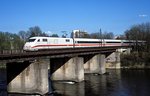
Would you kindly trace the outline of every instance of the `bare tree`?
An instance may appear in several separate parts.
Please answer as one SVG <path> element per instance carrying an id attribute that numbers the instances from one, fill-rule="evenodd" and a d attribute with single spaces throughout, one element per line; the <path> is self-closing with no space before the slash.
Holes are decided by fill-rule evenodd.
<path id="1" fill-rule="evenodd" d="M 105 32 L 100 34 L 99 32 L 95 32 L 97 33 L 92 33 L 90 34 L 90 38 L 101 39 L 113 39 L 114 38 L 114 34 L 111 32 Z"/>
<path id="2" fill-rule="evenodd" d="M 150 37 L 149 39 L 150 35 L 150 23 L 148 22 L 149 23 L 137 24 L 139 25 L 134 25 L 129 29 L 125 31 L 126 38 L 129 40 L 135 40 L 136 42 L 135 46 L 136 44 L 136 49 L 138 46 L 137 41 L 140 40 L 146 41 L 146 46 L 145 44 L 146 51 L 150 51 Z"/>

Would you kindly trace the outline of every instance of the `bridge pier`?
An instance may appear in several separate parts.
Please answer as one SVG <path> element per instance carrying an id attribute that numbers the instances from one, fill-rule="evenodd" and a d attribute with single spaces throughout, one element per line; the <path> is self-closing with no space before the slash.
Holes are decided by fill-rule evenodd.
<path id="1" fill-rule="evenodd" d="M 42 95 L 47 93 L 48 91 L 48 70 L 49 60 L 47 59 L 41 59 L 36 61 L 35 61 L 31 63 L 30 62 L 26 62 L 20 63 L 14 62 L 11 64 L 7 64 L 7 68 L 8 80 L 9 80 L 7 90 L 9 91 L 7 92 L 14 93 L 18 93 L 35 94 L 40 94 Z M 10 77 L 15 77 L 13 78 Z"/>
<path id="2" fill-rule="evenodd" d="M 83 62 L 83 58 L 81 57 L 71 57 L 73 58 L 69 57 L 66 57 L 62 58 L 52 58 L 50 62 L 50 66 L 51 78 L 53 80 L 66 80 L 80 82 L 84 80 L 84 73 Z"/>
<path id="3" fill-rule="evenodd" d="M 127 48 L 126 53 L 127 54 L 131 54 L 131 50 L 133 50 L 131 48 Z"/>
<path id="4" fill-rule="evenodd" d="M 111 53 L 106 59 L 106 68 L 113 69 L 120 69 L 121 68 L 120 55 L 123 54 L 130 54 L 131 52 L 131 48 L 126 48 L 128 49 L 117 49 L 116 52 Z"/>
<path id="5" fill-rule="evenodd" d="M 117 51 L 112 53 L 106 58 L 106 68 L 113 69 L 120 69 L 121 68 L 120 57 L 121 52 Z"/>
<path id="6" fill-rule="evenodd" d="M 84 56 L 84 67 L 85 73 L 93 73 L 104 74 L 106 72 L 105 67 L 105 55 L 99 54 L 95 55 L 90 55 Z"/>

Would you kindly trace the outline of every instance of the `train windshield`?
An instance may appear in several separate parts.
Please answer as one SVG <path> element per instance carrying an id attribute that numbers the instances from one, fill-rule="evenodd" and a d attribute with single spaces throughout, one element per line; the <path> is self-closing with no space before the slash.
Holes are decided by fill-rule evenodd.
<path id="1" fill-rule="evenodd" d="M 29 39 L 28 42 L 33 42 L 37 39 Z"/>

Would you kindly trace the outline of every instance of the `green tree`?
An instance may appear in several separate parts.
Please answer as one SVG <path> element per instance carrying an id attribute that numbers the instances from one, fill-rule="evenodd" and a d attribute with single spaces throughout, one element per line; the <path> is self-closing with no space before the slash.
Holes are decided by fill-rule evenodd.
<path id="1" fill-rule="evenodd" d="M 47 33 L 43 32 L 42 32 L 41 36 L 49 37 L 49 35 Z"/>
<path id="2" fill-rule="evenodd" d="M 53 34 L 49 37 L 59 37 L 58 34 Z"/>
<path id="3" fill-rule="evenodd" d="M 14 34 L 7 32 L 0 32 L 0 50 L 8 50 L 13 49 L 11 50 L 18 49 L 22 49 L 22 48 L 24 44 L 23 40 L 16 34 Z"/>
<path id="4" fill-rule="evenodd" d="M 5 50 L 3 49 L 7 50 L 5 49 L 10 49 L 10 38 L 11 34 L 7 32 L 0 32 L 0 50 Z"/>
<path id="5" fill-rule="evenodd" d="M 19 50 L 23 48 L 24 43 L 25 43 L 23 39 L 22 39 L 16 34 L 12 34 L 11 39 L 11 43 L 12 43 L 11 47 L 13 47 L 10 49 L 19 49 Z"/>
<path id="6" fill-rule="evenodd" d="M 34 27 L 30 27 L 28 31 L 23 31 L 23 30 L 18 32 L 18 34 L 14 34 L 9 32 L 4 32 L 0 31 L 0 50 L 7 50 L 14 49 L 12 50 L 18 49 L 22 49 L 24 44 L 25 44 L 25 41 L 29 38 L 35 36 L 48 36 L 48 34 L 45 34 L 47 33 L 41 31 L 40 27 L 36 26 Z"/>

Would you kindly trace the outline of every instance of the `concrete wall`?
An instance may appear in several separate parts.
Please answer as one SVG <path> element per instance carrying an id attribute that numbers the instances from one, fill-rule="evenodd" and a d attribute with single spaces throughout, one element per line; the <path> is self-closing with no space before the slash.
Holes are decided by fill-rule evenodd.
<path id="1" fill-rule="evenodd" d="M 120 54 L 122 53 L 118 52 L 113 52 L 113 53 L 109 55 L 106 59 L 106 68 L 113 69 L 120 69 Z"/>
<path id="2" fill-rule="evenodd" d="M 69 58 L 65 57 L 67 58 L 57 58 L 51 59 L 50 67 L 51 73 L 51 79 L 54 80 L 69 80 L 73 81 L 80 82 L 84 80 L 84 75 L 83 62 L 83 58 L 81 57 L 75 57 Z"/>
<path id="3" fill-rule="evenodd" d="M 105 58 L 106 56 L 102 54 L 100 56 L 100 74 L 102 74 L 106 73 L 106 59 Z"/>
<path id="4" fill-rule="evenodd" d="M 8 83 L 8 88 L 7 86 L 8 92 L 23 93 L 27 93 L 31 94 L 33 93 L 44 94 L 48 92 L 48 68 L 49 60 L 47 59 L 41 60 L 43 59 L 39 60 L 38 60 L 32 63 L 20 73 L 18 73 L 20 74 L 13 79 L 13 80 Z M 13 71 L 17 70 L 17 66 L 16 65 L 12 63 L 12 66 L 11 63 L 9 63 L 8 65 L 7 63 L 7 68 L 8 66 L 9 70 L 11 65 L 11 69 L 16 69 Z M 10 74 L 14 72 L 8 72 L 8 75 L 13 75 L 14 74 Z M 25 65 L 24 63 L 20 63 L 21 65 Z M 12 76 L 8 76 L 10 77 Z"/>
<path id="5" fill-rule="evenodd" d="M 95 55 L 90 55 L 84 56 L 84 67 L 85 73 L 93 73 L 104 74 L 106 72 L 105 67 L 105 55 L 99 54 Z"/>
<path id="6" fill-rule="evenodd" d="M 131 50 L 131 48 L 126 48 L 128 49 L 117 49 L 116 52 L 114 52 L 108 56 L 106 58 L 106 68 L 113 69 L 120 69 L 121 68 L 120 55 L 123 54 L 130 54 Z"/>

